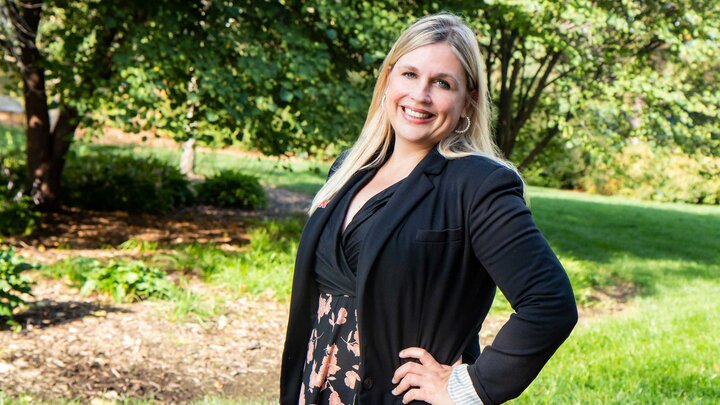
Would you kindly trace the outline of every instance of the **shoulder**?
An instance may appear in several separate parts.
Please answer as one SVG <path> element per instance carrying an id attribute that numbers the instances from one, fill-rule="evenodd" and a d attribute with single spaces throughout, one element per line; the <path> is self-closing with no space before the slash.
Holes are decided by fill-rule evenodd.
<path id="1" fill-rule="evenodd" d="M 449 160 L 447 167 L 447 175 L 451 178 L 455 178 L 461 181 L 464 185 L 476 189 L 497 182 L 510 182 L 522 185 L 522 181 L 520 176 L 516 170 L 490 157 L 478 154 Z"/>

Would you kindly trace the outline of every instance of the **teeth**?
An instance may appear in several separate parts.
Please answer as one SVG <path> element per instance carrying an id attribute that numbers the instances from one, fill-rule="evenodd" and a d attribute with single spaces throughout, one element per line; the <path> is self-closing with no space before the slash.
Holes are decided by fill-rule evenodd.
<path id="1" fill-rule="evenodd" d="M 431 114 L 418 112 L 412 110 L 408 108 L 404 108 L 404 112 L 410 116 L 415 118 L 424 119 L 428 118 L 432 115 Z"/>

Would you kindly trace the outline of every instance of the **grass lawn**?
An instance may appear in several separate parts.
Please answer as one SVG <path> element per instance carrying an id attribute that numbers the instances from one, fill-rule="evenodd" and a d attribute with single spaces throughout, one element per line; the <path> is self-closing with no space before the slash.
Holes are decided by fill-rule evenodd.
<path id="1" fill-rule="evenodd" d="M 625 309 L 616 315 L 601 315 L 581 322 L 565 344 L 551 360 L 539 377 L 515 403 L 638 403 L 720 403 L 720 348 L 717 337 L 720 320 L 720 208 L 679 204 L 660 204 L 546 189 L 531 188 L 531 205 L 536 221 L 567 269 L 581 303 L 592 305 L 585 297 L 593 288 L 604 289 L 616 283 L 628 282 L 637 287 L 637 297 L 629 301 Z"/>

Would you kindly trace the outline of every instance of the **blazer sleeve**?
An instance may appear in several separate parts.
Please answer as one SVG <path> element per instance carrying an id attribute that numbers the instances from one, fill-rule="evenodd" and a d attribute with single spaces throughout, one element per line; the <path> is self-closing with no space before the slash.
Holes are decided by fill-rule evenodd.
<path id="1" fill-rule="evenodd" d="M 493 171 L 476 191 L 472 201 L 468 219 L 473 251 L 482 265 L 507 299 L 515 311 L 496 336 L 492 344 L 484 349 L 477 360 L 469 368 L 469 373 L 474 386 L 484 404 L 498 404 L 519 396 L 529 385 L 556 350 L 569 335 L 577 321 L 577 309 L 571 285 L 564 269 L 535 224 L 523 198 L 523 184 L 516 172 L 506 167 L 500 167 Z"/>

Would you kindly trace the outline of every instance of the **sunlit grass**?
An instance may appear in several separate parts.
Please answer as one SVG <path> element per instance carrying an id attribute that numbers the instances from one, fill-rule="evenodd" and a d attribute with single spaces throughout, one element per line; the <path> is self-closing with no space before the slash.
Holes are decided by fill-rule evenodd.
<path id="1" fill-rule="evenodd" d="M 302 215 L 290 218 L 265 220 L 251 225 L 248 231 L 250 243 L 237 252 L 227 252 L 219 248 L 209 245 L 194 244 L 181 247 L 174 252 L 168 265 L 183 271 L 200 274 L 205 281 L 232 294 L 238 295 L 247 294 L 274 298 L 285 303 L 289 297 L 297 244 L 305 219 Z"/>
<path id="2" fill-rule="evenodd" d="M 716 404 L 720 396 L 720 347 L 717 343 L 717 330 L 720 323 L 720 284 L 716 281 L 697 280 L 672 287 L 659 288 L 655 296 L 638 298 L 623 312 L 614 316 L 605 316 L 581 324 L 551 360 L 539 377 L 516 403 L 532 403 L 665 404 L 671 403 Z"/>

